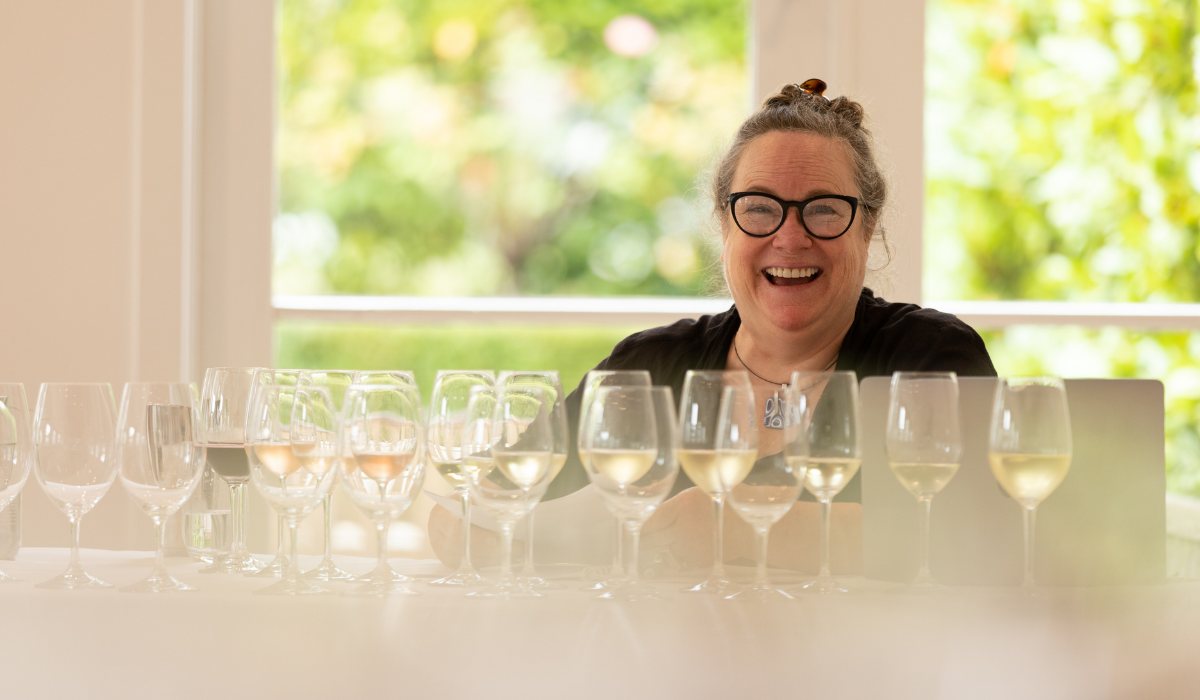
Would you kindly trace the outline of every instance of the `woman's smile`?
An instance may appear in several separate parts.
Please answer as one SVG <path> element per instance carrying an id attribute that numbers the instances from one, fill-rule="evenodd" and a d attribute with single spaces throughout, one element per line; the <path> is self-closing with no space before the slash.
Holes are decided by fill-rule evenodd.
<path id="1" fill-rule="evenodd" d="M 818 267 L 797 267 L 774 266 L 763 269 L 762 274 L 772 286 L 793 286 L 809 284 L 817 279 L 821 274 L 822 270 Z"/>

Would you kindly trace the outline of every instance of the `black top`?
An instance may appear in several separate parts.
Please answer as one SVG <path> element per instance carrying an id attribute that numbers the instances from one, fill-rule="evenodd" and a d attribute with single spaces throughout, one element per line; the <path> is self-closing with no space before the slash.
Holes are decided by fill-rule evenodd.
<path id="1" fill-rule="evenodd" d="M 969 326 L 952 315 L 910 304 L 890 303 L 875 296 L 870 289 L 863 288 L 852 322 L 839 351 L 836 370 L 854 370 L 860 379 L 871 376 L 889 376 L 896 371 L 953 371 L 962 376 L 997 376 L 981 337 Z M 617 343 L 611 355 L 595 366 L 597 370 L 648 370 L 654 384 L 671 386 L 678 402 L 687 370 L 724 370 L 733 338 L 741 323 L 736 306 L 728 311 L 638 332 Z M 578 458 L 576 440 L 571 440 L 569 460 L 546 494 L 547 499 L 563 496 L 587 485 L 588 478 Z M 577 433 L 583 382 L 566 399 L 571 435 Z M 834 500 L 861 502 L 860 478 L 857 474 Z M 674 487 L 675 493 L 693 485 L 689 478 L 681 471 Z M 803 499 L 813 498 L 805 491 Z"/>

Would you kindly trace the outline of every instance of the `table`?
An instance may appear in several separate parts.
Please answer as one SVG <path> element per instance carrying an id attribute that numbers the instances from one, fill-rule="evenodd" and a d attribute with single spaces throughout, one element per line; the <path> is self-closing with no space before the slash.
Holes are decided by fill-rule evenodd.
<path id="1" fill-rule="evenodd" d="M 739 603 L 676 593 L 683 580 L 656 583 L 673 594 L 665 601 L 630 604 L 593 600 L 575 584 L 544 599 L 507 602 L 464 599 L 461 592 L 413 584 L 423 595 L 371 600 L 341 596 L 281 598 L 250 595 L 270 580 L 196 574 L 201 565 L 182 558 L 168 561 L 173 574 L 202 590 L 176 595 L 123 594 L 113 590 L 45 591 L 32 586 L 62 571 L 68 550 L 28 548 L 0 567 L 28 582 L 0 585 L 0 694 L 6 698 L 68 697 L 159 698 L 611 698 L 615 697 L 698 698 L 1082 698 L 1200 698 L 1200 582 L 1182 581 L 1149 587 L 1048 590 L 1032 599 L 1013 589 L 969 589 L 934 597 L 904 595 L 889 584 L 851 579 L 855 594 L 837 597 L 806 597 L 779 604 Z M 121 587 L 143 578 L 153 561 L 151 552 L 82 551 L 87 570 Z M 444 572 L 437 562 L 392 560 L 397 570 L 427 578 Z M 356 573 L 371 569 L 371 560 L 345 557 L 338 563 Z"/>

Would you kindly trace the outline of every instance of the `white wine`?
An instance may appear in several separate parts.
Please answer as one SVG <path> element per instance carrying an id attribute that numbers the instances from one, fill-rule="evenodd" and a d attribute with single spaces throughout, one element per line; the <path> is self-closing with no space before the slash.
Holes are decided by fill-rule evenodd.
<path id="1" fill-rule="evenodd" d="M 208 444 L 206 451 L 208 464 L 212 467 L 215 472 L 229 483 L 240 483 L 249 479 L 248 453 L 243 445 Z"/>
<path id="2" fill-rule="evenodd" d="M 581 463 L 586 469 L 588 465 L 589 455 L 589 451 L 580 449 L 578 452 L 579 458 Z"/>
<path id="3" fill-rule="evenodd" d="M 301 465 L 290 444 L 257 444 L 252 447 L 255 458 L 268 470 L 281 478 L 285 478 L 300 469 Z"/>
<path id="4" fill-rule="evenodd" d="M 528 488 L 540 482 L 546 475 L 550 468 L 551 454 L 539 452 L 501 452 L 494 455 L 494 460 L 497 468 L 512 482 L 522 488 Z"/>
<path id="5" fill-rule="evenodd" d="M 465 483 L 465 479 L 459 462 L 435 462 L 436 469 L 441 476 L 454 487 L 459 487 Z"/>
<path id="6" fill-rule="evenodd" d="M 464 456 L 461 465 L 460 472 L 464 479 L 470 477 L 480 481 L 486 479 L 491 472 L 495 467 L 494 461 L 488 456 L 481 455 L 471 456 Z"/>
<path id="7" fill-rule="evenodd" d="M 994 475 L 1000 484 L 1010 496 L 1026 507 L 1036 506 L 1056 489 L 1067 475 L 1071 459 L 1070 455 L 1054 455 L 989 453 L 989 462 Z"/>
<path id="8" fill-rule="evenodd" d="M 901 484 L 917 498 L 930 497 L 940 492 L 958 471 L 959 467 L 958 463 L 911 463 L 889 462 L 889 466 Z"/>
<path id="9" fill-rule="evenodd" d="M 312 474 L 319 476 L 326 474 L 337 460 L 334 456 L 322 455 L 314 455 L 316 448 L 316 443 L 292 442 L 292 449 L 301 468 Z"/>
<path id="10" fill-rule="evenodd" d="M 757 457 L 756 450 L 732 451 L 722 451 L 698 449 L 679 449 L 677 453 L 678 459 L 685 472 L 695 485 L 711 496 L 727 492 L 744 479 L 751 470 Z"/>
<path id="11" fill-rule="evenodd" d="M 568 455 L 555 453 L 552 457 L 550 469 L 550 476 L 548 481 L 552 482 L 562 470 L 567 460 Z"/>
<path id="12" fill-rule="evenodd" d="M 378 482 L 386 482 L 394 479 L 402 473 L 414 457 L 413 453 L 384 454 L 372 453 L 355 454 L 355 460 L 358 467 L 366 476 Z"/>
<path id="13" fill-rule="evenodd" d="M 646 474 L 654 464 L 657 458 L 658 450 L 623 450 L 595 449 L 590 452 L 591 464 L 594 470 L 615 482 L 621 487 L 625 487 L 635 482 Z"/>
<path id="14" fill-rule="evenodd" d="M 805 487 L 819 499 L 830 499 L 837 495 L 853 477 L 858 470 L 862 459 L 854 458 L 829 458 L 809 456 L 806 460 L 807 466 L 804 479 Z"/>

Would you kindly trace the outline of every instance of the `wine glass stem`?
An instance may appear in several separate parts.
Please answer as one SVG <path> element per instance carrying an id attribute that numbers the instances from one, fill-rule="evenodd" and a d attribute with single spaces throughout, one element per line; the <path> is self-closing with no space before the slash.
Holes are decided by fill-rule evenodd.
<path id="1" fill-rule="evenodd" d="M 534 527 L 534 511 L 531 510 L 526 519 L 526 534 L 524 563 L 522 571 L 522 574 L 528 577 L 532 577 L 536 576 L 536 570 L 533 563 L 534 545 L 533 547 Z"/>
<path id="2" fill-rule="evenodd" d="M 284 537 L 285 521 L 283 516 L 278 516 L 277 529 L 277 545 L 276 558 L 281 559 L 285 556 L 285 546 Z"/>
<path id="3" fill-rule="evenodd" d="M 293 517 L 288 517 L 287 523 L 291 538 L 290 547 L 290 555 L 286 569 L 286 579 L 294 581 L 299 580 L 301 573 L 298 558 L 298 519 Z"/>
<path id="4" fill-rule="evenodd" d="M 245 483 L 234 483 L 229 485 L 230 495 L 233 538 L 231 549 L 231 554 L 235 555 L 240 554 L 245 550 L 245 528 L 246 512 L 248 504 L 245 491 Z"/>
<path id="5" fill-rule="evenodd" d="M 154 570 L 160 570 L 165 568 L 164 556 L 165 546 L 165 524 L 161 517 L 155 517 L 154 522 L 156 533 L 157 550 Z"/>
<path id="6" fill-rule="evenodd" d="M 615 533 L 616 538 L 613 568 L 611 575 L 612 578 L 623 578 L 625 575 L 623 556 L 624 549 L 623 545 L 624 533 L 624 527 L 622 518 L 616 517 L 615 522 L 616 526 Z"/>
<path id="7" fill-rule="evenodd" d="M 765 528 L 755 528 L 756 541 L 758 552 L 756 571 L 756 578 L 755 585 L 758 587 L 764 587 L 768 586 L 767 569 L 768 547 L 769 527 Z"/>
<path id="8" fill-rule="evenodd" d="M 926 578 L 931 575 L 929 566 L 930 550 L 930 518 L 931 512 L 932 496 L 920 498 L 922 507 L 920 512 L 921 528 L 920 568 L 918 577 L 922 578 Z"/>
<path id="9" fill-rule="evenodd" d="M 1034 561 L 1035 507 L 1026 507 L 1024 510 L 1024 575 L 1022 584 L 1024 588 L 1034 588 L 1034 573 L 1033 569 Z"/>
<path id="10" fill-rule="evenodd" d="M 500 575 L 502 583 L 511 583 L 512 575 L 513 535 L 514 526 L 511 520 L 501 523 L 502 544 L 501 561 L 501 570 Z"/>
<path id="11" fill-rule="evenodd" d="M 628 564 L 625 568 L 626 576 L 627 580 L 632 583 L 637 583 L 639 579 L 640 533 L 642 523 L 636 520 L 626 520 L 625 525 L 630 538 L 630 542 Z"/>
<path id="12" fill-rule="evenodd" d="M 475 569 L 471 560 L 471 521 L 470 498 L 469 491 L 464 489 L 461 495 L 462 501 L 462 555 L 460 559 L 459 573 L 474 573 Z"/>
<path id="13" fill-rule="evenodd" d="M 72 547 L 70 555 L 69 568 L 75 568 L 80 566 L 80 559 L 79 555 L 80 543 L 80 526 L 81 516 L 77 516 L 70 519 L 72 531 Z"/>
<path id="14" fill-rule="evenodd" d="M 386 522 L 376 522 L 377 536 L 377 561 L 376 572 L 382 572 L 388 568 L 387 557 L 387 537 L 390 523 Z"/>
<path id="15" fill-rule="evenodd" d="M 331 495 L 327 494 L 323 499 L 324 519 L 324 542 L 323 561 L 331 561 Z"/>
<path id="16" fill-rule="evenodd" d="M 717 494 L 713 499 L 715 524 L 714 531 L 714 543 L 713 547 L 714 557 L 712 576 L 713 580 L 724 580 L 726 574 L 724 562 L 723 541 L 724 519 L 724 494 Z"/>
<path id="17" fill-rule="evenodd" d="M 821 551 L 821 560 L 820 571 L 818 575 L 819 579 L 826 580 L 832 579 L 830 567 L 830 540 L 831 518 L 831 501 L 823 498 L 820 502 L 820 529 Z"/>

